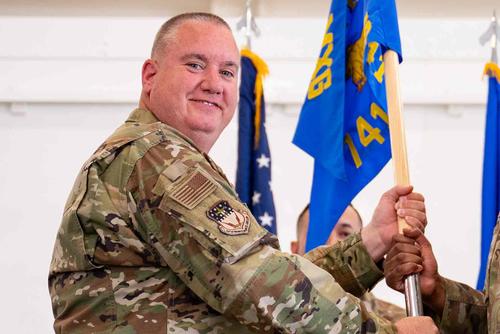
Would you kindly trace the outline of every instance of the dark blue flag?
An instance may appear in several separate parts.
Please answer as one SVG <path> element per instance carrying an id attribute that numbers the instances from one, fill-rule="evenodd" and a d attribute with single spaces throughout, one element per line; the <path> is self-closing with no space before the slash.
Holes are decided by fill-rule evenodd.
<path id="1" fill-rule="evenodd" d="M 336 0 L 332 2 L 325 34 L 320 55 L 310 83 L 305 102 L 302 109 L 293 142 L 298 146 L 315 158 L 313 182 L 310 207 L 310 220 L 306 248 L 308 250 L 325 243 L 336 222 L 347 206 L 360 190 L 375 177 L 391 157 L 384 73 L 383 53 L 389 49 L 396 51 L 401 58 L 401 50 L 396 9 L 394 0 L 348 0 L 340 1 Z"/>
<path id="2" fill-rule="evenodd" d="M 477 286 L 479 290 L 483 289 L 485 280 L 485 275 L 488 263 L 488 256 L 493 234 L 500 208 L 500 68 L 495 63 L 488 63 L 485 68 L 485 74 L 489 75 L 489 87 L 487 107 L 484 149 L 483 172 L 482 201 L 482 218 L 481 241 L 481 263 Z"/>
<path id="3" fill-rule="evenodd" d="M 271 186 L 271 157 L 265 127 L 265 107 L 262 82 L 264 77 L 268 72 L 267 66 L 263 60 L 249 50 L 245 49 L 241 53 L 241 76 L 239 110 L 239 126 L 238 159 L 236 186 L 236 190 L 240 198 L 249 208 L 259 224 L 272 233 L 277 234 L 276 216 Z"/>

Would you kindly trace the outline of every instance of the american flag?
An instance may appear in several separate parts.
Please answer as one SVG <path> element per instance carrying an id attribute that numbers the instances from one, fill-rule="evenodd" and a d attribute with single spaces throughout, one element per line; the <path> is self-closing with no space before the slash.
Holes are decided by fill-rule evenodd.
<path id="1" fill-rule="evenodd" d="M 241 51 L 241 78 L 239 108 L 239 126 L 238 159 L 236 189 L 241 199 L 248 207 L 259 224 L 272 233 L 277 234 L 277 229 L 275 209 L 271 187 L 271 157 L 265 127 L 265 108 L 262 81 L 264 76 L 268 73 L 267 66 L 263 60 L 247 48 Z"/>

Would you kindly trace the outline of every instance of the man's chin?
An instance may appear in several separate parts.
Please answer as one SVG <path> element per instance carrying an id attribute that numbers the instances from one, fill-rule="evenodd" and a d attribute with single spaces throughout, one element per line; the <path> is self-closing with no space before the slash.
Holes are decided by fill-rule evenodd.
<path id="1" fill-rule="evenodd" d="M 209 124 L 200 124 L 191 128 L 191 131 L 201 134 L 207 135 L 208 136 L 213 134 L 214 133 L 218 132 L 216 126 Z"/>
<path id="2" fill-rule="evenodd" d="M 198 117 L 195 116 L 192 120 L 190 128 L 194 131 L 207 134 L 211 134 L 216 133 L 220 134 L 225 127 L 222 123 L 221 118 L 217 116 L 215 117 L 207 117 L 207 115 L 198 115 Z"/>
<path id="3" fill-rule="evenodd" d="M 206 125 L 200 125 L 198 126 L 194 126 L 189 128 L 188 132 L 194 137 L 199 138 L 218 138 L 222 130 L 219 130 L 216 126 Z"/>

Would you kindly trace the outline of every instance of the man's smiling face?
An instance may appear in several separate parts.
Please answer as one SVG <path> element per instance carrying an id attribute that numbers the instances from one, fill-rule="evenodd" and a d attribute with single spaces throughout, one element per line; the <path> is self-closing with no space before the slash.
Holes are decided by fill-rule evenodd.
<path id="1" fill-rule="evenodd" d="M 149 108 L 161 121 L 172 126 L 190 138 L 204 150 L 206 140 L 211 146 L 230 121 L 235 111 L 238 97 L 238 81 L 239 53 L 231 31 L 222 25 L 211 22 L 202 22 L 188 21 L 181 24 L 169 38 L 164 50 L 148 65 L 154 67 L 154 71 L 143 77 L 143 85 L 149 93 Z"/>

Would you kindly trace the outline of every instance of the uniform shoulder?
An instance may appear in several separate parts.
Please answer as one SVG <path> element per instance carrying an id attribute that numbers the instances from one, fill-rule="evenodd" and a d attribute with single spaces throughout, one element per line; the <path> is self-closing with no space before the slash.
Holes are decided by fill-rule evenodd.
<path id="1" fill-rule="evenodd" d="M 100 162 L 101 167 L 106 167 L 119 157 L 127 164 L 133 166 L 137 161 L 141 159 L 152 149 L 161 150 L 161 154 L 154 156 L 162 159 L 175 158 L 182 153 L 189 153 L 194 154 L 198 152 L 193 143 L 179 133 L 174 129 L 165 124 L 158 122 L 144 124 L 127 122 L 121 126 L 109 137 L 103 142 L 85 164 L 83 169 L 86 169 L 96 162 Z"/>
<path id="2" fill-rule="evenodd" d="M 134 141 L 131 146 L 128 153 L 130 156 L 130 163 L 134 165 L 136 170 L 146 171 L 147 170 L 155 170 L 158 175 L 172 164 L 176 163 L 190 167 L 206 161 L 203 155 L 190 140 L 174 129 L 165 124 L 159 123 L 154 131 Z"/>

